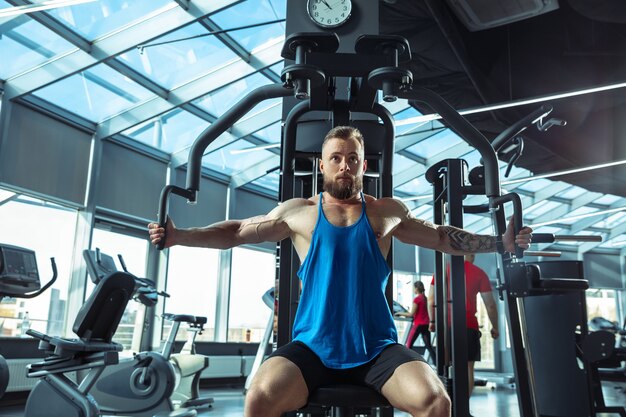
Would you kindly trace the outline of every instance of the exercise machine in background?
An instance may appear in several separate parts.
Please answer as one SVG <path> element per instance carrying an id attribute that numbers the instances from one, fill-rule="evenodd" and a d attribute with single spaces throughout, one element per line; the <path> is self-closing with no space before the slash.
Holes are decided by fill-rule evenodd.
<path id="1" fill-rule="evenodd" d="M 123 272 L 115 272 L 103 278 L 93 291 L 79 311 L 72 328 L 78 338 L 70 339 L 51 336 L 29 329 L 26 334 L 40 340 L 39 349 L 45 351 L 47 355 L 43 361 L 27 365 L 27 376 L 31 378 L 40 378 L 31 391 L 27 399 L 24 417 L 47 417 L 52 413 L 66 417 L 92 417 L 101 416 L 98 407 L 90 392 L 95 382 L 106 367 L 118 363 L 118 354 L 123 348 L 121 344 L 111 341 L 134 289 L 135 281 L 131 275 Z M 75 382 L 73 375 L 78 371 L 87 372 L 80 382 Z"/>
<path id="2" fill-rule="evenodd" d="M 498 290 L 505 306 L 510 334 L 517 393 L 521 417 L 589 417 L 601 412 L 617 413 L 626 417 L 626 410 L 622 407 L 607 407 L 604 401 L 595 366 L 588 354 L 593 350 L 589 345 L 597 346 L 587 328 L 585 294 L 588 284 L 580 261 L 557 261 L 523 262 L 523 256 L 558 257 L 560 253 L 516 250 L 513 254 L 504 252 L 501 246 L 498 258 Z M 459 159 L 445 160 L 430 168 L 425 176 L 434 186 L 434 223 L 463 227 L 462 213 L 491 212 L 497 240 L 501 242 L 506 226 L 504 206 L 510 203 L 513 207 L 515 234 L 522 228 L 522 210 L 521 199 L 516 193 L 500 194 L 499 171 L 495 156 L 496 150 L 505 145 L 511 137 L 528 124 L 547 116 L 551 108 L 541 107 L 496 138 L 491 145 L 483 146 L 478 139 L 475 146 L 481 151 L 484 164 L 477 175 L 469 175 L 470 185 L 465 182 L 466 162 Z M 451 264 L 452 338 L 438 332 L 437 371 L 452 389 L 455 415 L 466 404 L 467 380 L 462 364 L 467 362 L 466 349 L 463 262 L 462 258 L 453 256 Z M 556 236 L 549 234 L 533 233 L 533 243 L 547 243 L 559 240 L 580 241 L 598 241 L 600 236 Z M 478 205 L 463 205 L 463 198 L 468 195 L 486 195 L 489 203 Z M 436 257 L 436 288 L 443 288 L 443 255 Z M 446 308 L 438 310 L 436 319 L 438 330 L 448 322 Z M 452 367 L 443 362 L 442 346 L 452 352 Z M 446 291 L 436 293 L 436 305 L 447 305 Z"/>
<path id="3" fill-rule="evenodd" d="M 53 285 L 57 278 L 57 270 L 54 258 L 51 258 L 51 264 L 53 275 L 49 282 L 42 287 L 40 281 L 35 252 L 31 250 L 23 248 L 0 243 L 0 301 L 4 298 L 10 297 L 14 298 L 27 299 L 37 297 Z M 6 359 L 0 354 L 0 399 L 6 391 L 9 381 L 9 371 Z"/>
<path id="4" fill-rule="evenodd" d="M 199 382 L 201 372 L 209 366 L 208 357 L 195 353 L 195 337 L 202 330 L 207 318 L 188 315 L 166 314 L 162 316 L 173 323 L 160 353 L 150 351 L 137 353 L 131 358 L 122 359 L 119 363 L 104 370 L 96 382 L 91 392 L 103 414 L 148 417 L 160 412 L 166 413 L 180 409 L 192 409 L 212 407 L 213 398 L 203 398 L 199 396 Z M 83 254 L 89 275 L 94 283 L 98 283 L 101 279 L 109 274 L 118 271 L 113 258 L 97 250 L 84 250 Z M 157 302 L 159 297 L 169 297 L 167 293 L 157 290 L 154 282 L 148 279 L 135 277 L 135 286 L 132 298 L 147 307 L 153 307 Z M 177 334 L 182 323 L 188 324 L 188 340 L 181 353 L 173 354 Z M 121 266 L 128 273 L 124 260 L 118 255 Z"/>
<path id="5" fill-rule="evenodd" d="M 250 372 L 246 379 L 244 386 L 244 394 L 247 392 L 254 377 L 265 357 L 268 345 L 273 334 L 275 322 L 275 289 L 273 286 L 263 294 L 262 299 L 264 303 L 271 311 L 267 325 L 260 343 Z"/>

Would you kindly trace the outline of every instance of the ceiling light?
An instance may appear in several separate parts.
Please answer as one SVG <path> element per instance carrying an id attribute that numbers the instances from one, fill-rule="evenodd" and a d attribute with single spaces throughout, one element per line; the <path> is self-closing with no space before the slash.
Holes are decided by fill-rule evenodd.
<path id="1" fill-rule="evenodd" d="M 263 150 L 280 147 L 282 145 L 279 143 L 274 143 L 276 144 L 271 144 L 260 146 L 241 149 L 230 150 L 229 153 L 233 155 Z"/>
<path id="2" fill-rule="evenodd" d="M 502 182 L 502 185 L 508 185 L 523 182 L 546 178 L 571 174 L 589 171 L 599 169 L 615 166 L 619 165 L 626 164 L 626 160 L 621 160 L 612 162 L 595 165 L 567 170 L 553 172 L 544 174 L 536 175 L 505 181 Z"/>
<path id="3" fill-rule="evenodd" d="M 596 216 L 608 214 L 621 211 L 626 211 L 626 206 L 617 208 L 598 211 L 593 212 L 574 216 L 566 217 L 561 218 L 536 224 L 533 224 L 529 227 L 536 228 L 548 225 L 562 223 L 563 221 L 576 220 Z"/>
<path id="4" fill-rule="evenodd" d="M 519 100 L 503 103 L 485 106 L 477 108 L 462 110 L 461 109 L 458 114 L 465 115 L 519 106 L 565 98 L 575 96 L 588 94 L 616 89 L 626 87 L 626 83 L 622 82 L 622 83 L 613 84 L 586 89 L 579 90 L 532 98 Z M 402 120 L 395 123 L 396 126 L 401 126 L 441 119 L 440 115 L 436 113 L 431 114 L 422 115 Z"/>
<path id="5" fill-rule="evenodd" d="M 71 6 L 83 3 L 92 2 L 97 0 L 51 0 L 40 3 L 36 3 L 0 9 L 0 18 L 24 14 L 38 11 L 56 8 L 63 7 Z"/>

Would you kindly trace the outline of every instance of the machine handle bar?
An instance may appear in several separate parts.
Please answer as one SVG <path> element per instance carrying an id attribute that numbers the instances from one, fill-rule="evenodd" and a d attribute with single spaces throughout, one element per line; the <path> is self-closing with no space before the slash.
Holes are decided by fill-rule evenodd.
<path id="1" fill-rule="evenodd" d="M 551 243 L 559 241 L 567 241 L 590 242 L 602 242 L 602 237 L 598 235 L 556 235 L 548 233 L 532 233 L 532 243 Z"/>
<path id="2" fill-rule="evenodd" d="M 528 251 L 528 250 L 523 253 L 527 256 L 548 257 L 560 257 L 562 254 L 562 252 L 556 251 Z"/>
<path id="3" fill-rule="evenodd" d="M 511 202 L 513 206 L 514 234 L 515 237 L 523 227 L 522 210 L 522 206 L 521 199 L 517 193 L 510 193 L 495 197 L 490 197 L 489 204 L 492 209 L 498 208 L 503 209 L 505 202 Z M 515 256 L 519 259 L 524 256 L 524 249 L 516 245 L 515 246 Z"/>
<path id="4" fill-rule="evenodd" d="M 167 185 L 161 191 L 159 203 L 158 222 L 161 227 L 165 228 L 166 226 L 168 215 L 168 205 L 169 197 L 170 193 L 176 194 L 187 199 L 189 201 L 195 201 L 196 193 L 192 190 L 185 189 L 174 185 Z M 163 250 L 165 243 L 165 239 L 162 239 L 156 246 L 158 250 Z"/>
<path id="5" fill-rule="evenodd" d="M 513 139 L 528 127 L 549 114 L 553 110 L 552 106 L 544 104 L 534 111 L 503 131 L 493 140 L 492 145 L 497 153 L 509 140 Z"/>
<path id="6" fill-rule="evenodd" d="M 28 299 L 36 297 L 41 294 L 45 291 L 51 286 L 53 285 L 57 278 L 57 268 L 56 264 L 55 259 L 53 256 L 51 259 L 51 265 L 53 272 L 53 276 L 49 282 L 37 291 L 32 293 L 25 294 L 19 295 L 19 298 L 23 298 Z"/>

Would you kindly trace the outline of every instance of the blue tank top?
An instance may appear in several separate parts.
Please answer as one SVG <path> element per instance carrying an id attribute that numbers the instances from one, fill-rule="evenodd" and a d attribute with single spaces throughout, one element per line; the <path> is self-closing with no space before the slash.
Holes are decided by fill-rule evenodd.
<path id="1" fill-rule="evenodd" d="M 314 352 L 327 367 L 340 369 L 356 367 L 373 359 L 388 345 L 397 343 L 397 331 L 385 295 L 385 288 L 390 272 L 389 268 L 381 252 L 366 215 L 366 203 L 362 192 L 362 214 L 355 224 L 345 227 L 335 226 L 327 220 L 322 208 L 322 192 L 319 198 L 318 218 L 307 255 L 298 272 L 302 285 L 302 292 L 293 327 L 293 340 L 302 342 Z"/>

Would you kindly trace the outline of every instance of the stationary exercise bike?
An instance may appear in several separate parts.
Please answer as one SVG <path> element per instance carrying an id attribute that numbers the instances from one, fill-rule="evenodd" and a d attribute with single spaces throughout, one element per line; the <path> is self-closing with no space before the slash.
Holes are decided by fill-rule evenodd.
<path id="1" fill-rule="evenodd" d="M 160 413 L 167 415 L 174 410 L 181 410 L 177 415 L 181 416 L 184 409 L 210 407 L 214 399 L 199 397 L 199 384 L 200 374 L 208 365 L 208 357 L 195 354 L 194 340 L 197 334 L 203 330 L 207 318 L 188 315 L 165 314 L 162 318 L 174 322 L 161 352 L 141 352 L 130 358 L 120 360 L 118 364 L 105 368 L 90 391 L 102 414 L 147 417 Z M 103 277 L 118 270 L 112 258 L 100 252 L 85 250 L 83 254 L 91 280 L 98 283 Z M 159 296 L 169 296 L 165 293 L 157 291 L 154 282 L 148 279 L 135 277 L 136 283 L 132 298 L 148 307 L 155 305 Z M 176 335 L 182 322 L 188 324 L 189 338 L 182 352 L 172 356 Z M 128 273 L 123 258 L 118 256 L 124 272 Z"/>
<path id="2" fill-rule="evenodd" d="M 27 366 L 27 377 L 39 379 L 27 398 L 24 417 L 47 417 L 52 416 L 75 417 L 95 417 L 100 416 L 97 404 L 89 392 L 95 382 L 106 366 L 118 363 L 118 352 L 122 350 L 123 346 L 111 340 L 122 317 L 127 304 L 134 290 L 135 280 L 130 274 L 118 272 L 103 277 L 79 311 L 72 328 L 78 338 L 70 339 L 51 336 L 30 329 L 25 333 L 40 340 L 39 349 L 46 352 L 46 358 L 42 361 Z M 73 376 L 77 371 L 88 371 L 78 384 Z"/>
<path id="3" fill-rule="evenodd" d="M 590 320 L 588 324 L 590 332 L 583 342 L 583 351 L 597 368 L 598 376 L 601 380 L 608 380 L 622 382 L 626 382 L 626 319 L 624 325 L 620 328 L 618 322 L 614 322 L 601 317 L 595 317 Z"/>
<path id="4" fill-rule="evenodd" d="M 36 297 L 44 292 L 56 281 L 57 275 L 57 271 L 54 258 L 50 258 L 53 272 L 53 277 L 45 286 L 41 287 L 35 254 L 32 250 L 4 244 L 0 244 L 0 301 L 6 297 L 28 299 Z M 0 399 L 5 394 L 9 381 L 9 371 L 6 359 L 0 354 Z"/>

